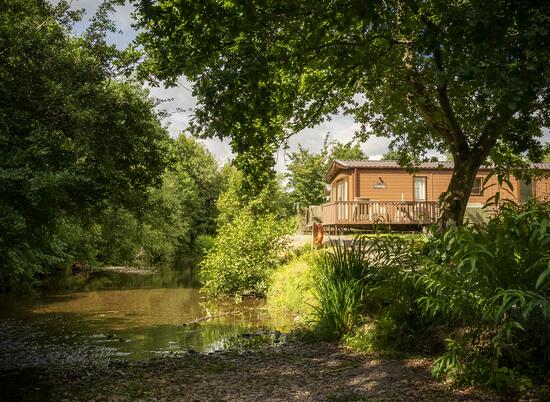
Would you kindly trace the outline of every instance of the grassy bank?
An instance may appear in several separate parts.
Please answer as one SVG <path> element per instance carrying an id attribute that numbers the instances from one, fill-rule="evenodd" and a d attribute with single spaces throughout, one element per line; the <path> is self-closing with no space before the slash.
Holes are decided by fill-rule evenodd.
<path id="1" fill-rule="evenodd" d="M 298 322 L 304 323 L 311 319 L 316 301 L 313 290 L 316 276 L 315 264 L 320 252 L 313 249 L 308 245 L 301 248 L 299 255 L 293 256 L 287 263 L 278 267 L 271 277 L 271 281 L 269 289 L 267 293 L 267 305 L 270 312 L 274 314 L 282 313 L 285 314 L 292 314 Z"/>

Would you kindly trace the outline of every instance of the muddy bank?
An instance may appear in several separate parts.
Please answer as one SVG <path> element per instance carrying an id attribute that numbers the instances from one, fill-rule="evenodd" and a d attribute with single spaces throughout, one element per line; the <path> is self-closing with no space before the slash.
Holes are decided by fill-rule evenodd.
<path id="1" fill-rule="evenodd" d="M 96 271 L 100 271 L 117 273 L 121 274 L 144 275 L 152 275 L 156 273 L 157 268 L 153 267 L 141 266 L 105 266 L 100 268 L 96 268 Z"/>
<path id="2" fill-rule="evenodd" d="M 494 401 L 498 398 L 474 389 L 452 390 L 432 379 L 429 372 L 430 363 L 428 359 L 383 360 L 370 355 L 354 353 L 328 343 L 308 344 L 293 340 L 278 346 L 272 346 L 259 351 L 225 351 L 208 354 L 188 353 L 182 356 L 171 358 L 160 358 L 137 362 L 123 361 L 114 361 L 105 366 L 94 366 L 75 368 L 52 368 L 36 373 L 37 380 L 33 389 L 34 394 L 28 392 L 17 394 L 17 389 L 11 389 L 11 398 L 23 400 L 59 400 L 130 401 L 134 400 L 153 401 L 287 401 L 292 400 L 311 401 Z"/>

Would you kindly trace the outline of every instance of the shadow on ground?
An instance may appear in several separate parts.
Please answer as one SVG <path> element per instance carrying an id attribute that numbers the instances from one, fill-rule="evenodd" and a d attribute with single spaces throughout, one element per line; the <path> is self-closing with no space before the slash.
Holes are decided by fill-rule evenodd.
<path id="1" fill-rule="evenodd" d="M 429 373 L 430 362 L 426 359 L 382 360 L 366 355 L 359 355 L 341 349 L 333 344 L 307 344 L 296 342 L 290 342 L 283 346 L 256 352 L 220 352 L 208 355 L 189 353 L 181 357 L 156 359 L 139 362 L 111 362 L 107 366 L 51 371 L 48 383 L 43 385 L 52 399 L 65 400 L 125 401 L 136 400 L 199 401 L 308 401 L 312 400 L 345 401 L 489 401 L 498 399 L 474 389 L 452 390 L 433 380 Z"/>

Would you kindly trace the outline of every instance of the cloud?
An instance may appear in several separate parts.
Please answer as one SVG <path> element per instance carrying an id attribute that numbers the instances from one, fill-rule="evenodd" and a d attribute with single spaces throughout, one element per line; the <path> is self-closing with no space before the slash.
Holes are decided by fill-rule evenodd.
<path id="1" fill-rule="evenodd" d="M 328 134 L 330 140 L 334 140 L 343 143 L 347 143 L 353 140 L 355 134 L 360 128 L 360 124 L 355 121 L 352 116 L 342 115 L 333 115 L 330 120 L 324 122 L 313 128 L 303 130 L 289 139 L 288 143 L 290 152 L 297 149 L 299 145 L 313 152 L 318 152 L 322 149 L 324 137 Z M 387 151 L 389 142 L 388 138 L 371 137 L 364 143 L 360 144 L 362 151 L 372 159 L 380 159 L 383 153 Z M 284 162 L 278 162 L 278 169 L 284 169 Z"/>

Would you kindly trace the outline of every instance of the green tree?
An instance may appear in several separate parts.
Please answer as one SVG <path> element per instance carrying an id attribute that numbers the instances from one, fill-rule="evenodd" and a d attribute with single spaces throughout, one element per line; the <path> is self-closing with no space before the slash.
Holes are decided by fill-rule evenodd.
<path id="1" fill-rule="evenodd" d="M 257 193 L 251 193 L 244 178 L 243 173 L 233 166 L 227 165 L 222 169 L 226 182 L 224 191 L 220 193 L 216 206 L 218 213 L 217 222 L 217 226 L 221 227 L 226 224 L 230 224 L 240 213 L 243 209 L 247 209 L 251 214 L 257 217 L 264 215 L 270 214 L 274 216 L 279 220 L 286 220 L 292 215 L 293 209 L 292 201 L 289 194 L 283 190 L 282 182 L 282 177 L 278 177 L 269 181 L 263 189 Z"/>
<path id="2" fill-rule="evenodd" d="M 189 200 L 195 199 L 194 203 L 190 202 L 188 206 L 183 208 L 185 215 L 191 219 L 190 223 L 191 229 L 188 238 L 189 244 L 193 243 L 198 235 L 207 234 L 211 235 L 215 233 L 217 209 L 215 204 L 222 190 L 224 178 L 220 172 L 216 159 L 200 142 L 193 138 L 180 134 L 174 144 L 172 152 L 173 156 L 173 164 L 171 171 L 180 186 L 180 191 L 194 191 L 194 197 L 184 197 Z"/>
<path id="3" fill-rule="evenodd" d="M 382 160 L 393 160 L 397 161 L 401 159 L 401 155 L 399 151 L 397 150 L 389 150 L 382 156 Z"/>
<path id="4" fill-rule="evenodd" d="M 417 164 L 424 162 L 436 162 L 440 159 L 434 156 L 429 157 L 421 154 L 414 154 L 406 150 L 390 149 L 382 156 L 382 160 L 389 160 L 398 161 L 402 166 L 409 167 L 413 167 Z M 450 160 L 452 161 L 452 156 Z"/>
<path id="5" fill-rule="evenodd" d="M 302 208 L 312 205 L 320 205 L 323 201 L 323 195 L 326 184 L 324 176 L 326 172 L 327 152 L 326 145 L 320 152 L 316 154 L 299 146 L 298 150 L 290 154 L 287 169 L 288 184 L 291 189 L 291 194 L 294 201 Z"/>
<path id="6" fill-rule="evenodd" d="M 200 276 L 204 286 L 202 290 L 209 294 L 216 296 L 223 295 L 244 295 L 263 296 L 267 291 L 271 274 L 281 261 L 283 253 L 287 247 L 285 236 L 291 232 L 288 223 L 277 218 L 272 214 L 254 215 L 247 207 L 237 212 L 232 222 L 223 224 L 220 228 L 211 249 L 208 250 L 204 259 L 201 263 Z"/>
<path id="7" fill-rule="evenodd" d="M 314 125 L 342 109 L 363 125 L 362 134 L 392 137 L 395 145 L 417 156 L 429 150 L 452 153 L 455 167 L 444 201 L 442 225 L 461 223 L 477 170 L 497 146 L 504 144 L 517 154 L 526 151 L 534 161 L 542 158 L 540 143 L 541 127 L 549 125 L 550 73 L 550 3 L 542 0 L 511 2 L 507 0 L 469 1 L 377 0 L 366 3 L 359 0 L 315 1 L 308 0 L 230 1 L 136 0 L 140 29 L 139 41 L 147 56 L 141 72 L 171 84 L 183 73 L 193 82 L 198 102 L 194 130 L 204 136 L 230 137 L 244 170 L 256 174 L 273 162 L 273 146 L 293 133 Z"/>
<path id="8" fill-rule="evenodd" d="M 94 216 L 109 206 L 120 206 L 139 215 L 143 212 L 149 188 L 160 184 L 160 177 L 165 168 L 168 136 L 154 110 L 155 104 L 145 91 L 131 82 L 120 82 L 113 79 L 113 58 L 116 52 L 103 42 L 105 32 L 90 30 L 79 38 L 69 36 L 70 24 L 78 16 L 67 12 L 64 1 L 56 8 L 41 0 L 0 0 L 0 143 L 2 147 L 0 160 L 0 288 L 5 289 L 31 282 L 67 260 L 66 243 L 58 234 L 61 226 L 75 220 L 85 227 L 92 225 Z M 95 23 L 102 27 L 99 16 Z"/>
<path id="9" fill-rule="evenodd" d="M 314 153 L 300 146 L 297 151 L 290 153 L 287 168 L 288 185 L 291 189 L 291 194 L 293 201 L 301 207 L 306 207 L 312 205 L 320 205 L 323 201 L 323 195 L 326 187 L 325 174 L 334 160 L 361 160 L 368 159 L 368 156 L 363 152 L 358 144 L 344 143 L 340 143 L 336 141 L 330 142 L 326 136 L 320 153 Z"/>
<path id="10" fill-rule="evenodd" d="M 196 252 L 196 241 L 199 236 L 215 234 L 216 228 L 216 212 L 215 201 L 220 193 L 223 179 L 215 159 L 201 143 L 194 139 L 181 135 L 175 140 L 171 140 L 169 150 L 170 165 L 162 176 L 162 183 L 160 187 L 151 187 L 148 192 L 147 202 L 142 213 L 137 215 L 121 208 L 110 208 L 97 218 L 101 231 L 100 241 L 95 242 L 100 255 L 98 259 L 101 263 L 111 264 L 155 263 L 172 259 L 177 255 L 195 256 Z M 141 255 L 140 261 L 135 260 L 135 255 Z"/>
<path id="11" fill-rule="evenodd" d="M 332 148 L 327 161 L 326 165 L 327 169 L 334 160 L 367 160 L 368 156 L 362 150 L 359 144 L 343 143 L 335 142 Z"/>
<path id="12" fill-rule="evenodd" d="M 292 202 L 288 193 L 283 190 L 280 177 L 270 180 L 259 193 L 251 192 L 242 172 L 233 166 L 227 165 L 221 169 L 226 181 L 224 190 L 220 195 L 216 203 L 218 211 L 217 222 L 217 234 L 210 248 L 206 251 L 205 258 L 201 263 L 200 276 L 204 286 L 202 290 L 213 295 L 250 295 L 263 296 L 267 290 L 271 273 L 280 261 L 286 248 L 286 236 L 295 228 L 290 219 L 292 212 Z"/>

